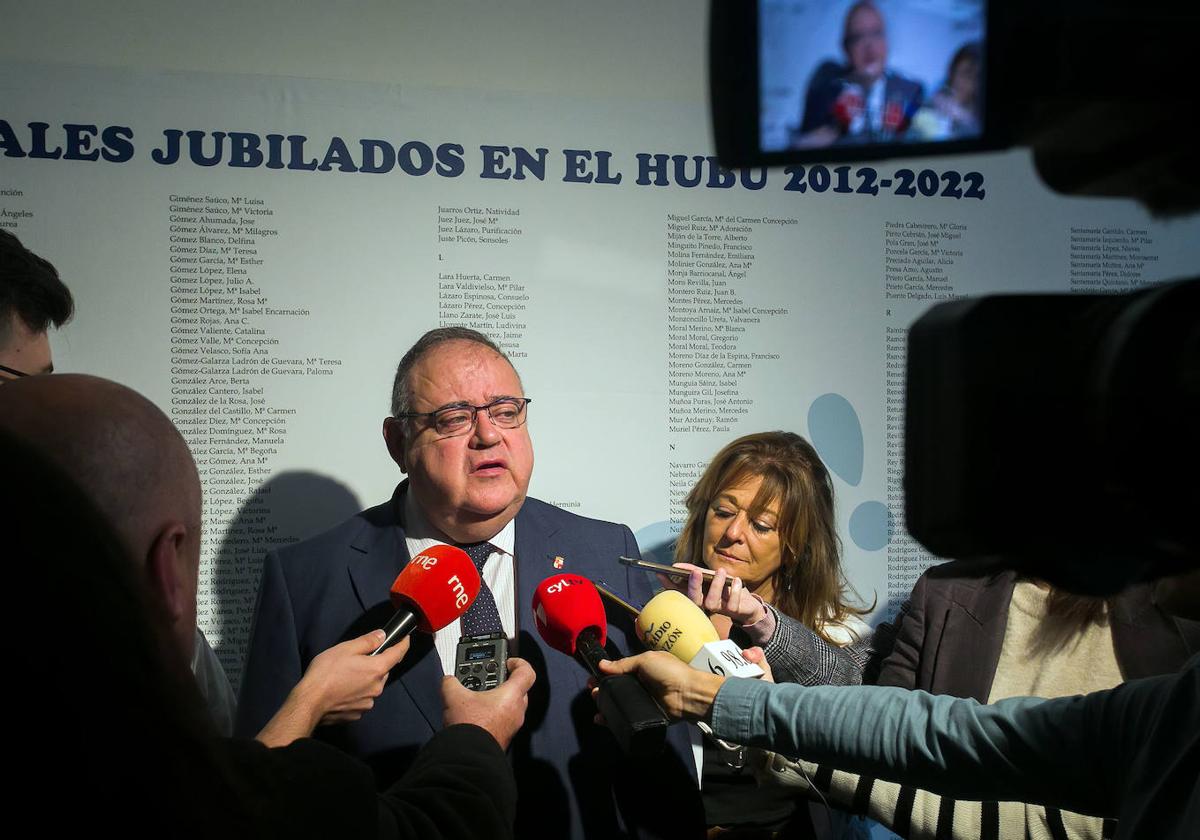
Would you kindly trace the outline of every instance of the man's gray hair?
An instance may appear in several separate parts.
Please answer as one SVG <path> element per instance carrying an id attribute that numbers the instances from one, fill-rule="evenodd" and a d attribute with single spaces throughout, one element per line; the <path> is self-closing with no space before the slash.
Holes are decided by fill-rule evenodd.
<path id="1" fill-rule="evenodd" d="M 394 418 L 413 411 L 413 399 L 410 377 L 412 368 L 431 350 L 438 345 L 452 341 L 466 341 L 481 345 L 493 351 L 512 366 L 512 362 L 496 343 L 485 335 L 475 330 L 463 327 L 444 327 L 428 331 L 405 353 L 398 365 L 393 384 L 391 402 L 391 412 Z"/>

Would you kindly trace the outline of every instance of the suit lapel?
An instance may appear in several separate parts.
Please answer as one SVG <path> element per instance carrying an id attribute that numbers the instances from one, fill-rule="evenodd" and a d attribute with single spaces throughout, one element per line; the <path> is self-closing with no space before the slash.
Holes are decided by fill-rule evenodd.
<path id="1" fill-rule="evenodd" d="M 368 511 L 364 526 L 351 542 L 348 571 L 355 593 L 364 612 L 380 609 L 380 604 L 388 601 L 391 586 L 398 574 L 410 560 L 402 518 L 404 494 L 407 489 L 407 480 L 396 487 L 391 501 Z M 434 731 L 442 729 L 442 706 L 440 686 L 443 673 L 440 659 L 429 635 L 416 631 L 412 637 L 412 648 L 405 661 L 393 671 L 392 681 L 399 681 Z"/>
<path id="2" fill-rule="evenodd" d="M 996 580 L 984 579 L 973 581 L 967 586 L 960 586 L 953 596 L 957 611 L 953 608 L 945 629 L 948 648 L 939 658 L 954 665 L 943 675 L 947 681 L 936 693 L 946 693 L 961 697 L 972 697 L 982 703 L 987 702 L 1003 644 L 1015 575 L 1005 572 Z"/>
<path id="3" fill-rule="evenodd" d="M 351 540 L 347 569 L 357 598 L 364 612 L 376 607 L 380 602 L 388 600 L 392 582 L 409 560 L 400 513 L 402 509 L 403 492 L 406 485 L 402 483 L 397 487 L 391 500 L 365 512 L 363 526 Z"/>
<path id="4" fill-rule="evenodd" d="M 532 612 L 533 593 L 541 581 L 557 572 L 553 565 L 554 552 L 549 549 L 558 528 L 527 505 L 523 505 L 515 520 L 514 549 L 517 603 L 515 613 L 517 617 L 517 638 L 523 629 L 532 633 L 536 632 Z"/>
<path id="5" fill-rule="evenodd" d="M 1137 583 L 1111 601 L 1111 630 L 1115 654 L 1123 677 L 1125 681 L 1177 671 L 1189 657 L 1191 652 L 1181 634 L 1179 624 L 1155 606 L 1152 599 L 1152 585 Z"/>

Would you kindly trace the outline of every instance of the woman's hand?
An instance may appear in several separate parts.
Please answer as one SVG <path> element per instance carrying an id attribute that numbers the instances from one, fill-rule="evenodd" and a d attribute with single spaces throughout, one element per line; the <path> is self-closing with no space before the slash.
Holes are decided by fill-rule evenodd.
<path id="1" fill-rule="evenodd" d="M 674 567 L 690 571 L 686 585 L 659 574 L 659 579 L 664 586 L 684 593 L 696 604 L 710 614 L 715 613 L 726 616 L 741 625 L 753 624 L 763 619 L 766 613 L 764 603 L 745 588 L 740 578 L 729 576 L 724 568 L 718 569 L 711 581 L 706 581 L 700 567 L 687 563 L 674 563 Z"/>
<path id="2" fill-rule="evenodd" d="M 762 648 L 758 646 L 753 646 L 743 650 L 742 654 L 745 659 L 750 662 L 757 665 L 763 669 L 764 673 L 760 679 L 765 682 L 769 682 L 774 683 L 773 673 L 770 665 Z"/>

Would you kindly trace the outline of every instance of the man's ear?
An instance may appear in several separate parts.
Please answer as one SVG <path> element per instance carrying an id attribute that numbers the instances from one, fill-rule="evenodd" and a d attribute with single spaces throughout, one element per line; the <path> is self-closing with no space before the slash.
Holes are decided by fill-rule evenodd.
<path id="1" fill-rule="evenodd" d="M 175 621 L 187 615 L 192 607 L 189 602 L 193 596 L 187 580 L 185 545 L 188 530 L 181 522 L 170 522 L 160 530 L 150 547 L 146 570 L 149 583 L 156 598 L 166 609 L 170 618 Z"/>
<path id="2" fill-rule="evenodd" d="M 407 473 L 407 468 L 405 458 L 406 438 L 404 430 L 404 421 L 393 417 L 387 417 L 383 422 L 382 432 L 390 455 L 397 464 L 403 473 Z"/>

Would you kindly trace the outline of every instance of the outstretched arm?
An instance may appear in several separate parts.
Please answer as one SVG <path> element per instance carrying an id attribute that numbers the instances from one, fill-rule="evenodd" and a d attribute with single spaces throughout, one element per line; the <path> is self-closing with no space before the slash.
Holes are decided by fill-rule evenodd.
<path id="1" fill-rule="evenodd" d="M 318 725 L 356 720 L 373 707 L 374 700 L 382 692 L 390 670 L 399 663 L 409 649 L 409 640 L 405 639 L 376 656 L 369 655 L 383 642 L 384 631 L 377 630 L 334 646 L 315 657 L 302 678 L 291 691 L 281 707 L 257 735 L 257 739 L 268 746 L 284 746 L 299 738 L 310 736 Z"/>

